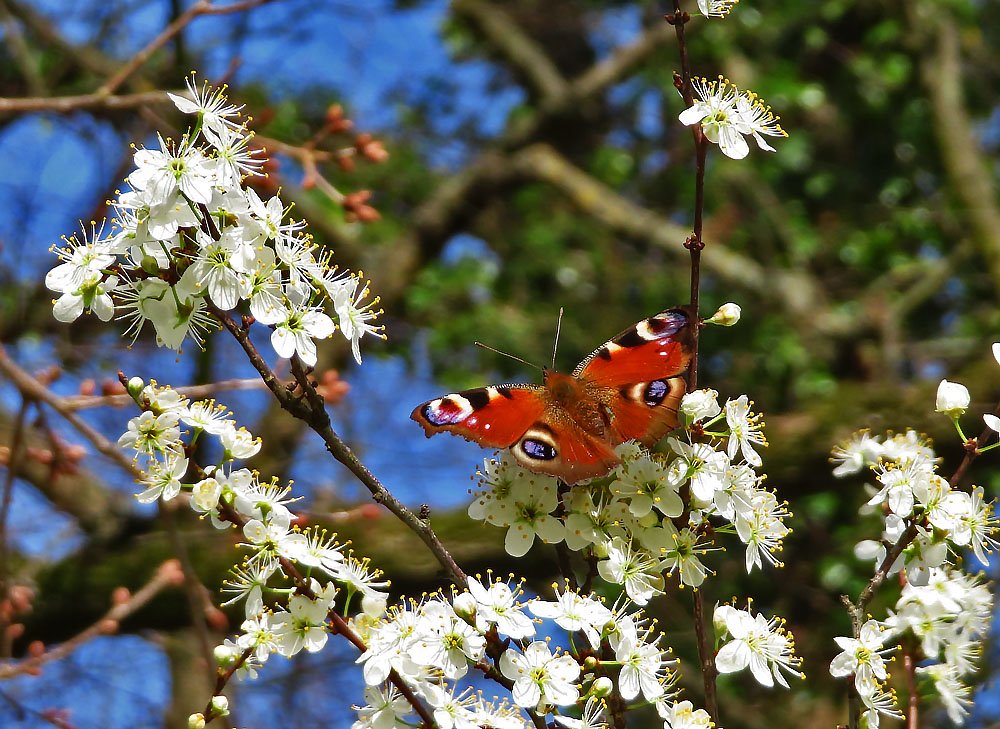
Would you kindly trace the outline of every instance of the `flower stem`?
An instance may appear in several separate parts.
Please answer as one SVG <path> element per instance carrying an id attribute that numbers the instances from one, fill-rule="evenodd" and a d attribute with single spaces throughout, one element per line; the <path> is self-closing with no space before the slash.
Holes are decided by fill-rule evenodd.
<path id="1" fill-rule="evenodd" d="M 704 247 L 702 236 L 704 201 L 704 185 L 707 143 L 700 125 L 692 125 L 692 131 L 696 152 L 695 193 L 695 203 L 692 235 L 683 243 L 689 251 L 691 263 L 690 307 L 692 316 L 698 321 L 700 290 L 700 264 L 701 252 Z M 665 18 L 674 26 L 678 42 L 681 66 L 680 78 L 674 81 L 683 98 L 687 107 L 693 106 L 692 77 L 686 44 L 685 27 L 691 16 L 681 10 L 680 0 L 672 0 L 674 12 Z M 698 360 L 699 326 L 694 326 L 693 331 L 693 352 L 688 372 L 688 391 L 697 390 L 698 372 Z"/>
<path id="2" fill-rule="evenodd" d="M 713 652 L 709 645 L 706 627 L 706 620 L 704 610 L 704 602 L 702 590 L 696 588 L 692 591 L 693 595 L 695 630 L 705 695 L 705 706 L 715 726 L 719 726 L 719 721 L 715 681 L 717 674 Z"/>

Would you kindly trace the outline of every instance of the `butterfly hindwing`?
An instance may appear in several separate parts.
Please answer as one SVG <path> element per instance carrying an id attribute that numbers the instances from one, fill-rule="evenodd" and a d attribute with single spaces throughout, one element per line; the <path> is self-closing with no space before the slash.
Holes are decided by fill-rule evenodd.
<path id="1" fill-rule="evenodd" d="M 591 436 L 568 417 L 565 411 L 553 404 L 545 412 L 541 419 L 532 424 L 511 448 L 513 455 L 519 463 L 530 471 L 555 476 L 571 484 L 586 479 L 606 474 L 619 460 L 608 443 Z"/>
<path id="2" fill-rule="evenodd" d="M 685 372 L 692 355 L 692 317 L 685 308 L 679 307 L 667 310 L 639 322 L 602 345 L 577 366 L 573 374 L 585 382 L 606 386 L 619 386 L 674 377 Z"/>
<path id="3" fill-rule="evenodd" d="M 615 442 L 620 443 L 630 440 L 636 440 L 648 447 L 678 426 L 678 407 L 686 389 L 684 377 L 677 376 L 607 388 L 612 392 L 602 398 L 611 411 L 611 426 Z"/>
<path id="4" fill-rule="evenodd" d="M 410 417 L 424 427 L 427 437 L 439 432 L 451 432 L 487 447 L 506 448 L 517 442 L 529 427 L 541 417 L 546 407 L 546 394 L 544 388 L 537 386 L 513 386 L 504 385 L 476 388 L 448 395 L 416 406 Z"/>

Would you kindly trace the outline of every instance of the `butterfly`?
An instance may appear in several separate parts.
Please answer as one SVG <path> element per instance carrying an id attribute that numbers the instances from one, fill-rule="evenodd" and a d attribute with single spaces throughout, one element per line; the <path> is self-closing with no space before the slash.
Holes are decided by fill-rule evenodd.
<path id="1" fill-rule="evenodd" d="M 450 432 L 487 447 L 510 448 L 515 459 L 528 471 L 555 476 L 570 484 L 607 474 L 620 460 L 613 449 L 626 441 L 635 440 L 648 447 L 678 426 L 677 410 L 686 387 L 683 377 L 693 353 L 693 328 L 697 325 L 688 308 L 676 307 L 644 319 L 602 345 L 581 362 L 569 376 L 544 367 L 544 385 L 513 384 L 486 386 L 450 394 L 418 405 L 410 416 L 424 428 L 427 438 L 439 432 Z"/>

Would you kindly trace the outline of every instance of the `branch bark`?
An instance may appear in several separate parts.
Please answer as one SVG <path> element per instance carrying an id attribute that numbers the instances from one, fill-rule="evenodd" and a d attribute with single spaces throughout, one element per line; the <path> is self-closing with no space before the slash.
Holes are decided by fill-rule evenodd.
<path id="1" fill-rule="evenodd" d="M 917 31 L 915 38 L 936 39 L 935 53 L 920 53 L 921 78 L 930 101 L 942 161 L 951 187 L 963 205 L 965 215 L 998 295 L 1000 295 L 1000 210 L 997 203 L 997 190 L 993 176 L 984 165 L 984 155 L 973 132 L 963 93 L 959 32 L 954 19 L 937 4 L 921 3 L 910 9 L 910 18 Z"/>
<path id="2" fill-rule="evenodd" d="M 648 241 L 676 257 L 678 264 L 686 263 L 689 255 L 682 244 L 687 236 L 687 230 L 650 210 L 626 199 L 573 164 L 549 145 L 537 144 L 526 148 L 512 158 L 512 164 L 523 173 L 548 182 L 561 189 L 585 212 L 610 227 L 637 239 Z M 845 333 L 848 324 L 829 311 L 814 279 L 805 273 L 774 267 L 765 267 L 754 260 L 719 245 L 701 264 L 705 269 L 736 288 L 745 290 L 769 300 L 777 300 L 794 321 L 803 319 L 802 312 L 809 311 L 808 329 L 835 336 Z"/>
<path id="3" fill-rule="evenodd" d="M 502 8 L 487 0 L 453 0 L 451 7 L 453 12 L 469 21 L 504 58 L 527 82 L 535 93 L 543 99 L 561 97 L 567 90 L 566 80 L 546 53 Z"/>

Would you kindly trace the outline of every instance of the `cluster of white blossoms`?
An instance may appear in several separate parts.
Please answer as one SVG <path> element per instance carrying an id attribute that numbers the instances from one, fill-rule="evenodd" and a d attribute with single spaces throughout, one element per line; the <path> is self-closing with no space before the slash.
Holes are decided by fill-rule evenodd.
<path id="1" fill-rule="evenodd" d="M 317 652 L 326 646 L 333 620 L 342 619 L 361 642 L 366 705 L 357 707 L 356 729 L 401 729 L 409 725 L 416 706 L 400 690 L 403 685 L 430 710 L 441 729 L 485 727 L 519 729 L 548 714 L 568 729 L 603 726 L 604 699 L 614 691 L 625 702 L 656 705 L 667 729 L 708 726 L 707 714 L 685 702 L 674 702 L 672 660 L 660 643 L 661 635 L 624 601 L 611 609 L 598 597 L 567 588 L 555 590 L 554 600 L 526 599 L 519 582 L 470 578 L 468 588 L 449 599 L 439 593 L 388 606 L 385 584 L 366 562 L 347 552 L 327 532 L 296 527 L 289 487 L 261 481 L 258 474 L 235 463 L 258 453 L 261 442 L 235 423 L 224 407 L 212 401 L 191 401 L 176 391 L 133 379 L 127 389 L 144 412 L 131 419 L 118 444 L 132 451 L 142 471 L 140 501 L 144 503 L 187 497 L 192 508 L 221 530 L 241 525 L 247 556 L 222 587 L 229 598 L 225 605 L 243 604 L 245 618 L 238 635 L 219 646 L 214 653 L 221 668 L 235 668 L 237 677 L 253 677 L 272 654 L 291 657 L 302 651 Z M 509 691 L 508 698 L 487 700 L 460 683 L 471 670 L 496 680 Z M 211 465 L 199 466 L 188 457 L 195 442 L 217 458 Z M 554 649 L 548 638 L 557 627 L 569 635 L 565 649 Z M 540 632 L 538 624 L 550 620 L 551 628 Z M 206 718 L 193 714 L 195 725 Z"/>
<path id="2" fill-rule="evenodd" d="M 837 638 L 842 651 L 831 664 L 831 673 L 838 677 L 854 676 L 856 688 L 867 708 L 865 717 L 869 727 L 878 727 L 879 715 L 900 717 L 892 692 L 886 690 L 887 673 L 882 656 L 911 635 L 920 648 L 918 673 L 928 676 L 955 724 L 962 723 L 968 712 L 970 690 L 961 680 L 973 671 L 992 612 L 992 595 L 978 576 L 966 573 L 961 566 L 969 550 L 982 565 L 998 546 L 993 504 L 985 501 L 982 487 L 958 488 L 937 472 L 939 461 L 929 441 L 910 429 L 902 434 L 890 434 L 882 438 L 863 430 L 833 450 L 834 475 L 843 476 L 870 469 L 878 484 L 869 488 L 873 494 L 862 511 L 879 513 L 883 519 L 882 540 L 864 540 L 854 548 L 858 558 L 874 560 L 876 569 L 881 568 L 891 547 L 907 535 L 913 537 L 886 572 L 890 574 L 904 573 L 903 587 L 895 607 L 883 621 L 871 619 L 863 626 L 857 638 Z M 951 419 L 964 443 L 968 441 L 958 421 L 972 401 L 965 386 L 942 379 L 937 392 L 935 409 Z M 990 429 L 1000 431 L 1000 420 L 989 413 L 982 418 Z M 997 447 L 995 443 L 976 448 L 979 454 Z M 1000 364 L 1000 344 L 993 345 L 994 356 Z"/>
<path id="3" fill-rule="evenodd" d="M 742 91 L 728 80 L 721 76 L 714 80 L 696 78 L 692 80 L 692 87 L 699 100 L 679 114 L 679 121 L 685 125 L 700 124 L 705 137 L 711 142 L 719 145 L 720 150 L 731 159 L 744 159 L 748 154 L 750 148 L 744 136 L 751 136 L 761 150 L 776 151 L 765 141 L 764 136 L 788 137 L 769 108 L 754 92 Z"/>
<path id="4" fill-rule="evenodd" d="M 702 561 L 708 552 L 722 549 L 714 543 L 720 534 L 735 534 L 744 546 L 744 567 L 749 572 L 765 563 L 780 565 L 775 556 L 789 530 L 784 521 L 790 514 L 773 493 L 761 487 L 762 477 L 754 470 L 763 464 L 757 448 L 766 445 L 760 416 L 751 412 L 747 396 L 731 399 L 721 408 L 715 390 L 700 390 L 684 395 L 680 408 L 684 432 L 668 439 L 669 454 L 650 454 L 632 441 L 615 450 L 623 462 L 608 475 L 561 491 L 557 478 L 527 472 L 506 452 L 495 459 L 487 459 L 479 473 L 481 486 L 468 510 L 471 517 L 506 529 L 505 548 L 513 556 L 524 556 L 537 538 L 546 543 L 564 543 L 570 550 L 586 552 L 601 579 L 621 587 L 624 597 L 642 607 L 665 589 L 665 577 L 676 573 L 680 584 L 698 588 L 712 570 Z M 794 643 L 779 619 L 766 619 L 724 605 L 717 614 L 717 636 L 727 643 L 720 653 L 719 671 L 727 673 L 748 668 L 763 685 L 788 685 L 781 671 L 796 675 L 800 660 L 793 655 Z M 580 625 L 571 630 L 589 630 Z"/>
<path id="5" fill-rule="evenodd" d="M 177 143 L 158 136 L 156 148 L 135 151 L 135 169 L 126 177 L 130 188 L 111 203 L 117 214 L 108 234 L 103 224 L 65 241 L 57 251 L 61 262 L 46 275 L 46 287 L 59 294 L 53 309 L 56 319 L 71 323 L 87 309 L 106 322 L 116 314 L 129 321 L 134 337 L 148 321 L 155 330 L 157 344 L 178 350 L 189 337 L 199 344 L 204 333 L 214 325 L 213 313 L 237 310 L 272 328 L 271 343 L 278 356 L 289 357 L 296 353 L 308 367 L 316 363 L 316 340 L 329 337 L 338 329 L 350 343 L 355 359 L 361 363 L 359 341 L 366 332 L 380 335 L 381 327 L 375 326 L 377 298 L 365 304 L 369 289 L 360 276 L 339 271 L 304 231 L 305 223 L 288 218 L 289 210 L 276 195 L 265 201 L 243 183 L 245 177 L 260 175 L 263 150 L 251 146 L 251 137 L 238 107 L 229 104 L 222 90 L 200 87 L 188 79 L 189 98 L 170 95 L 179 110 L 198 117 Z"/>
<path id="6" fill-rule="evenodd" d="M 748 572 L 766 562 L 778 565 L 775 554 L 789 530 L 783 520 L 789 515 L 785 505 L 760 485 L 762 478 L 754 469 L 762 464 L 756 448 L 765 444 L 760 416 L 752 413 L 746 395 L 727 402 L 724 409 L 718 404 L 715 390 L 700 390 L 684 395 L 680 409 L 684 422 L 683 435 L 668 438 L 669 455 L 650 454 L 632 441 L 615 449 L 622 462 L 609 476 L 567 489 L 560 498 L 557 478 L 525 472 L 508 453 L 485 461 L 480 473 L 481 487 L 469 508 L 470 517 L 507 529 L 505 547 L 512 556 L 524 556 L 536 538 L 549 543 L 565 542 L 570 550 L 591 552 L 598 560 L 598 573 L 608 582 L 622 585 L 628 597 L 641 606 L 663 590 L 665 574 L 678 573 L 681 584 L 698 587 L 710 571 L 701 559 L 714 548 L 712 520 L 720 520 L 724 531 L 734 532 L 745 546 L 745 567 Z M 711 430 L 718 423 L 725 423 L 723 430 Z"/>
<path id="7" fill-rule="evenodd" d="M 357 620 L 363 623 L 383 615 L 386 603 L 385 585 L 364 561 L 343 552 L 333 536 L 317 530 L 300 530 L 294 526 L 295 516 L 290 510 L 290 488 L 272 481 L 262 482 L 256 472 L 234 465 L 259 453 L 262 443 L 244 428 L 238 428 L 225 408 L 210 400 L 192 402 L 174 390 L 133 378 L 127 389 L 144 412 L 131 419 L 118 445 L 133 451 L 141 471 L 139 502 L 171 501 L 186 493 L 193 510 L 208 517 L 215 528 L 228 529 L 240 523 L 249 555 L 236 569 L 222 590 L 232 596 L 224 605 L 242 602 L 246 611 L 241 635 L 216 649 L 216 658 L 225 666 L 247 654 L 240 666 L 241 675 L 251 674 L 274 652 L 289 657 L 303 650 L 314 652 L 326 644 L 328 614 L 337 600 L 341 601 L 345 616 L 352 607 L 360 610 Z M 207 439 L 214 439 L 206 450 L 217 453 L 217 462 L 204 467 L 193 463 L 188 456 L 197 441 L 204 447 Z M 307 590 L 290 591 L 281 560 L 309 576 Z M 278 598 L 269 606 L 267 596 Z M 325 585 L 315 578 L 323 575 Z"/>
<path id="8" fill-rule="evenodd" d="M 655 705 L 667 729 L 709 726 L 706 712 L 692 709 L 690 702 L 674 702 L 671 689 L 675 681 L 670 654 L 659 645 L 661 636 L 639 614 L 628 611 L 626 602 L 612 610 L 598 597 L 555 585 L 555 600 L 524 599 L 520 583 L 490 578 L 469 578 L 468 589 L 449 598 L 437 593 L 397 604 L 361 634 L 368 647 L 358 660 L 362 664 L 368 705 L 359 707 L 354 729 L 404 728 L 412 708 L 402 702 L 387 702 L 394 689 L 387 682 L 393 670 L 417 696 L 434 708 L 433 717 L 441 729 L 471 729 L 484 726 L 511 729 L 530 726 L 529 716 L 538 719 L 551 715 L 556 722 L 571 729 L 604 727 L 604 699 L 614 691 L 626 702 Z M 468 675 L 471 667 L 510 688 L 510 700 L 487 700 L 458 683 Z M 538 639 L 539 632 L 550 636 L 556 626 L 570 635 L 566 648 L 553 648 L 549 639 Z M 553 625 L 542 632 L 537 624 L 550 620 Z M 574 718 L 575 705 L 583 716 Z"/>

